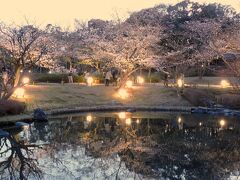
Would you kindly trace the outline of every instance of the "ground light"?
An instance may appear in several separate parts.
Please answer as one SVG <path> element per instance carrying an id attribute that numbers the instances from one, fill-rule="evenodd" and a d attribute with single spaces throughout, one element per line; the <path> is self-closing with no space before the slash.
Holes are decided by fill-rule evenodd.
<path id="1" fill-rule="evenodd" d="M 22 82 L 24 85 L 27 84 L 29 84 L 30 80 L 28 77 L 23 77 Z"/>
<path id="2" fill-rule="evenodd" d="M 126 86 L 127 88 L 131 88 L 133 86 L 133 82 L 131 80 L 127 80 L 129 81 L 126 81 Z"/>
<path id="3" fill-rule="evenodd" d="M 181 88 L 183 87 L 184 83 L 182 79 L 178 79 L 177 82 L 178 87 Z"/>
<path id="4" fill-rule="evenodd" d="M 222 80 L 221 83 L 220 83 L 222 88 L 226 88 L 230 85 L 228 81 L 226 80 Z"/>
<path id="5" fill-rule="evenodd" d="M 87 81 L 88 86 L 92 86 L 94 80 L 93 77 L 89 77 L 88 76 Z"/>
<path id="6" fill-rule="evenodd" d="M 14 92 L 14 96 L 17 98 L 23 98 L 24 96 L 25 91 L 24 88 L 17 88 Z"/>
<path id="7" fill-rule="evenodd" d="M 125 99 L 129 97 L 129 95 L 126 89 L 119 89 L 118 92 L 119 97 L 123 99 Z"/>
<path id="8" fill-rule="evenodd" d="M 139 84 L 143 84 L 144 82 L 144 78 L 140 76 L 138 76 L 137 79 L 137 83 Z"/>

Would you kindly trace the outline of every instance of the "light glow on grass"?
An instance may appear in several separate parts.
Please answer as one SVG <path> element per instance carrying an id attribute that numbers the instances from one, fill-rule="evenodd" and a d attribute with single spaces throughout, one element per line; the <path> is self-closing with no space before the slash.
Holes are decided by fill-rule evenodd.
<path id="1" fill-rule="evenodd" d="M 123 99 L 125 99 L 129 97 L 129 95 L 126 89 L 119 89 L 118 92 L 118 96 Z"/>
<path id="2" fill-rule="evenodd" d="M 220 83 L 222 88 L 226 88 L 230 86 L 230 83 L 226 80 L 222 80 L 221 83 Z"/>
<path id="3" fill-rule="evenodd" d="M 17 88 L 14 92 L 14 96 L 17 98 L 23 98 L 25 93 L 25 89 L 23 88 Z"/>
<path id="4" fill-rule="evenodd" d="M 143 84 L 144 82 L 144 78 L 140 76 L 138 76 L 137 79 L 137 83 L 139 84 Z"/>
<path id="5" fill-rule="evenodd" d="M 132 88 L 133 84 L 133 81 L 129 80 L 127 81 L 126 82 L 126 87 L 128 88 Z"/>

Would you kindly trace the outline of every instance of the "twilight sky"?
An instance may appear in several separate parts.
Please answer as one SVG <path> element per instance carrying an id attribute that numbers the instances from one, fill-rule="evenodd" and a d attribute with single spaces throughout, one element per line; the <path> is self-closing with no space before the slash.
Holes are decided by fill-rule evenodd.
<path id="1" fill-rule="evenodd" d="M 167 3 L 167 4 L 180 2 L 182 0 L 0 0 L 0 21 L 3 21 L 8 24 L 14 23 L 17 24 L 21 24 L 26 22 L 26 19 L 39 25 L 45 25 L 49 23 L 60 25 L 63 27 L 73 26 L 74 22 L 74 19 L 87 20 L 92 18 L 96 18 L 108 20 L 114 17 L 115 12 L 117 12 L 121 18 L 126 18 L 129 12 L 137 11 L 146 8 L 152 7 L 155 5 L 162 3 Z M 240 12 L 240 0 L 196 0 L 194 1 L 210 3 L 211 2 L 215 2 L 232 5 L 236 9 Z"/>

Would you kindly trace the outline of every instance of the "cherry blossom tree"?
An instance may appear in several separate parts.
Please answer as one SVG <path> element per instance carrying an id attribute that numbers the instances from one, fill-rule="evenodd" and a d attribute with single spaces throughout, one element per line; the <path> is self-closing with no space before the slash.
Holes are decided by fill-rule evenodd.
<path id="1" fill-rule="evenodd" d="M 9 69 L 7 84 L 2 83 L 1 86 L 0 99 L 6 99 L 10 98 L 16 88 L 23 85 L 21 82 L 22 74 L 21 72 L 30 69 L 35 65 L 42 66 L 49 66 L 53 64 L 52 60 L 50 58 L 50 50 L 54 45 L 50 42 L 48 37 L 46 36 L 45 32 L 39 29 L 33 25 L 29 25 L 18 27 L 14 27 L 8 26 L 4 24 L 1 24 L 0 29 L 0 37 L 1 57 L 0 61 L 2 66 Z"/>

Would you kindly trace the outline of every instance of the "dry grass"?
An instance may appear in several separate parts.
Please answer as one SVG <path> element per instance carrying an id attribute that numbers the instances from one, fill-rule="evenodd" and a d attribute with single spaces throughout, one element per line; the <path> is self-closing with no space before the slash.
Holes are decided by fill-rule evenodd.
<path id="1" fill-rule="evenodd" d="M 57 84 L 39 84 L 37 85 L 30 85 L 26 87 L 26 94 L 23 100 L 21 101 L 25 101 L 27 105 L 27 111 L 31 111 L 34 109 L 39 107 L 45 110 L 60 108 L 72 107 L 79 106 L 88 106 L 88 107 L 100 105 L 151 105 L 182 106 L 190 106 L 190 104 L 186 101 L 177 95 L 173 89 L 163 87 L 159 85 L 151 85 L 139 86 L 135 87 L 131 90 L 132 96 L 124 100 L 119 98 L 114 86 L 107 87 L 100 85 L 89 87 L 84 85 L 72 84 L 67 84 L 63 85 Z"/>

